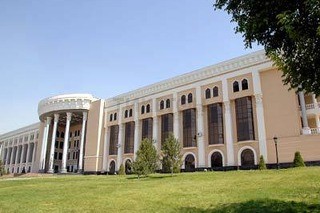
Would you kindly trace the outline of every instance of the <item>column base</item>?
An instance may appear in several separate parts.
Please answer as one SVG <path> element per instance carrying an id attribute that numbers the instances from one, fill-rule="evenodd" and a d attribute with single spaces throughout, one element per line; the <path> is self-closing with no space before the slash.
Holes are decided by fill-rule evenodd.
<path id="1" fill-rule="evenodd" d="M 77 172 L 77 173 L 82 174 L 83 174 L 84 170 L 83 172 L 83 169 L 79 169 Z"/>
<path id="2" fill-rule="evenodd" d="M 66 174 L 67 172 L 67 170 L 65 169 L 63 169 L 59 172 L 62 174 Z"/>
<path id="3" fill-rule="evenodd" d="M 309 127 L 306 127 L 302 128 L 302 134 L 305 135 L 310 135 L 311 133 L 311 129 Z"/>
<path id="4" fill-rule="evenodd" d="M 47 173 L 52 174 L 54 173 L 54 170 L 53 169 L 49 169 L 47 172 Z"/>

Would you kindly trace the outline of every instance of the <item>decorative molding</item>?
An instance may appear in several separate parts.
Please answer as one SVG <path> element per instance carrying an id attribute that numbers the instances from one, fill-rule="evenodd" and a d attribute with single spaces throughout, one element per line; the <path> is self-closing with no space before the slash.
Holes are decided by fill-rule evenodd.
<path id="1" fill-rule="evenodd" d="M 106 107 L 111 107 L 130 101 L 147 96 L 172 89 L 206 79 L 238 70 L 240 70 L 251 66 L 258 65 L 263 63 L 270 62 L 270 59 L 266 57 L 264 50 L 262 50 L 253 53 L 236 58 L 207 67 L 182 75 L 166 80 L 126 93 L 106 100 Z"/>

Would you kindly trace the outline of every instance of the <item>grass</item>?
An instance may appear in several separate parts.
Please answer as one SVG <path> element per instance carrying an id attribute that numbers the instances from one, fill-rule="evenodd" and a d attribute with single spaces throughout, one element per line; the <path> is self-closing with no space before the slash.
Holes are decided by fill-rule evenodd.
<path id="1" fill-rule="evenodd" d="M 320 166 L 310 168 L 298 168 L 285 170 L 249 171 L 183 173 L 174 176 L 157 174 L 139 180 L 134 176 L 64 176 L 60 175 L 51 177 L 25 179 L 21 178 L 11 179 L 0 179 L 0 212 L 320 212 Z"/>

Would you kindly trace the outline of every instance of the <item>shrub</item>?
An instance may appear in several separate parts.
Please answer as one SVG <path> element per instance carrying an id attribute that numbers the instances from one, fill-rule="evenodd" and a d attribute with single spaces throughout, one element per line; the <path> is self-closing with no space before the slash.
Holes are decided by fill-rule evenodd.
<path id="1" fill-rule="evenodd" d="M 3 162 L 0 160 L 0 176 L 5 175 L 6 174 Z"/>
<path id="2" fill-rule="evenodd" d="M 263 157 L 261 154 L 259 162 L 259 167 L 258 165 L 259 170 L 266 170 L 267 168 Z"/>
<path id="3" fill-rule="evenodd" d="M 175 173 L 179 173 L 182 163 L 181 157 L 182 159 L 181 150 L 181 146 L 177 139 L 175 138 L 174 138 L 173 134 L 170 134 L 168 138 L 165 141 L 162 147 L 162 157 L 163 155 L 162 162 L 162 168 L 163 172 L 167 173 L 171 172 L 171 174 Z"/>
<path id="4" fill-rule="evenodd" d="M 294 162 L 293 160 L 294 167 L 305 167 L 305 164 L 303 159 L 299 151 L 297 151 L 296 153 L 295 151 Z"/>
<path id="5" fill-rule="evenodd" d="M 125 170 L 125 168 L 123 164 L 121 164 L 119 169 L 119 173 L 118 171 L 119 175 L 126 175 Z"/>

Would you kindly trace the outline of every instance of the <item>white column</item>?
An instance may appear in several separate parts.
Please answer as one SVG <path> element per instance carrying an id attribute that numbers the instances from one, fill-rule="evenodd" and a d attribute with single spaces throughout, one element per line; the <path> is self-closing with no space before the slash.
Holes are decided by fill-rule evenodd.
<path id="1" fill-rule="evenodd" d="M 79 159 L 79 165 L 78 172 L 81 173 L 83 172 L 83 164 L 84 158 L 83 160 L 84 152 L 84 147 L 85 133 L 87 118 L 87 113 L 86 111 L 84 112 L 83 113 L 82 127 L 81 132 L 80 146 Z"/>
<path id="2" fill-rule="evenodd" d="M 320 120 L 319 115 L 315 115 L 316 125 L 317 129 L 317 133 L 320 133 Z"/>
<path id="3" fill-rule="evenodd" d="M 316 109 L 320 108 L 319 107 L 317 99 L 315 94 L 312 94 L 312 98 L 315 110 Z"/>
<path id="4" fill-rule="evenodd" d="M 229 166 L 235 166 L 234 155 L 233 137 L 232 120 L 230 105 L 230 103 L 228 93 L 228 84 L 227 79 L 223 79 L 222 82 L 223 99 L 224 103 L 224 120 L 225 136 L 225 140 L 227 151 L 227 161 L 226 165 Z"/>
<path id="5" fill-rule="evenodd" d="M 25 153 L 25 147 L 24 149 L 25 145 L 23 144 L 21 145 L 21 149 L 20 156 L 21 154 L 20 159 L 20 164 L 24 163 L 23 162 L 23 160 Z"/>
<path id="6" fill-rule="evenodd" d="M 102 173 L 104 173 L 109 172 L 108 161 L 109 152 L 110 142 L 110 134 L 111 128 L 107 126 L 106 128 L 105 135 L 104 149 L 103 156 L 103 162 Z"/>
<path id="7" fill-rule="evenodd" d="M 9 155 L 10 147 L 7 147 L 6 160 L 5 164 L 8 165 L 10 164 L 8 164 L 9 160 Z"/>
<path id="8" fill-rule="evenodd" d="M 0 160 L 4 159 L 3 158 L 2 153 L 3 153 L 3 149 L 4 145 L 2 144 L 0 144 Z M 2 162 L 3 164 L 5 163 L 3 162 Z"/>
<path id="9" fill-rule="evenodd" d="M 119 171 L 120 166 L 122 163 L 123 146 L 123 126 L 125 125 L 119 122 L 119 130 L 118 143 L 117 148 L 118 146 L 117 161 L 117 168 Z"/>
<path id="10" fill-rule="evenodd" d="M 304 93 L 300 91 L 298 94 L 299 96 L 301 110 L 302 120 L 303 127 L 302 130 L 302 134 L 306 135 L 311 134 L 311 130 L 308 125 L 308 122 L 307 115 L 305 102 Z"/>
<path id="11" fill-rule="evenodd" d="M 205 151 L 205 146 L 203 134 L 204 134 L 204 122 L 203 115 L 202 96 L 201 88 L 199 85 L 196 89 L 196 100 L 197 118 L 197 137 L 196 135 L 198 150 L 198 167 L 206 167 L 205 158 L 206 160 Z"/>
<path id="12" fill-rule="evenodd" d="M 136 158 L 136 152 L 138 151 L 140 143 L 140 128 L 139 111 L 139 104 L 137 100 L 134 105 L 134 119 L 135 123 L 134 138 L 134 161 Z"/>
<path id="13" fill-rule="evenodd" d="M 46 124 L 44 128 L 43 138 L 42 143 L 42 148 L 40 160 L 40 171 L 43 172 L 44 172 L 45 168 L 45 164 L 47 148 L 48 135 L 49 135 L 50 126 L 52 118 L 51 117 L 47 117 L 46 120 Z M 23 152 L 24 154 L 24 150 L 23 148 Z"/>
<path id="14" fill-rule="evenodd" d="M 16 147 L 15 156 L 15 162 L 14 160 L 15 164 L 20 164 L 16 161 L 18 161 L 18 146 L 18 145 L 14 147 Z"/>
<path id="15" fill-rule="evenodd" d="M 153 119 L 153 134 L 152 139 L 153 137 L 153 143 L 156 149 L 157 151 L 159 146 L 158 133 L 158 127 L 159 123 L 157 113 L 157 101 L 155 97 L 152 101 L 152 105 Z"/>
<path id="16" fill-rule="evenodd" d="M 59 118 L 59 114 L 54 114 L 54 122 L 52 136 L 50 152 L 49 159 L 49 168 L 48 173 L 54 173 L 54 155 L 55 147 L 56 135 L 57 129 Z"/>
<path id="17" fill-rule="evenodd" d="M 252 73 L 253 77 L 253 86 L 255 97 L 256 108 L 257 120 L 258 135 L 259 145 L 260 155 L 262 155 L 263 156 L 266 163 L 268 162 L 267 157 L 267 151 L 266 132 L 265 128 L 264 111 L 261 84 L 259 71 L 255 71 Z"/>
<path id="18" fill-rule="evenodd" d="M 173 127 L 174 137 L 179 140 L 180 134 L 180 125 L 179 112 L 178 108 L 179 102 L 178 94 L 176 93 L 174 93 L 173 96 L 173 104 L 172 102 L 173 108 Z"/>
<path id="19" fill-rule="evenodd" d="M 67 162 L 68 145 L 69 143 L 69 133 L 70 125 L 72 114 L 73 113 L 67 112 L 66 123 L 65 132 L 65 136 L 64 140 L 63 149 L 62 164 L 61 173 L 67 173 L 67 168 L 66 170 Z"/>
<path id="20" fill-rule="evenodd" d="M 14 151 L 14 147 L 13 145 L 11 152 L 10 161 L 10 165 L 13 165 L 13 158 L 14 154 L 13 156 Z"/>
<path id="21" fill-rule="evenodd" d="M 34 143 L 33 150 L 32 163 L 32 169 L 31 170 L 33 171 L 34 164 L 35 158 L 37 147 L 37 145 L 35 141 Z"/>

